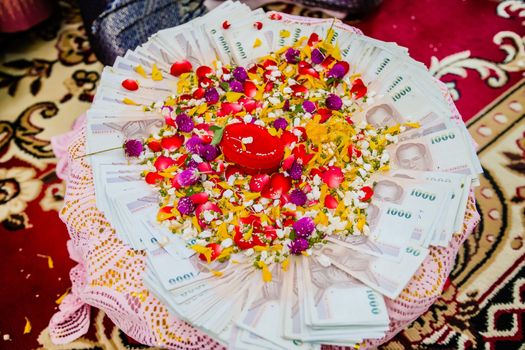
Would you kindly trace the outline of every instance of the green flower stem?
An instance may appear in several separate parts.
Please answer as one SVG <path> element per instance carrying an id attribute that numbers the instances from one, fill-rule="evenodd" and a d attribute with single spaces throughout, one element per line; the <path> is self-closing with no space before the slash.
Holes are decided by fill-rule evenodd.
<path id="1" fill-rule="evenodd" d="M 108 149 L 95 152 L 90 153 L 75 157 L 74 159 L 77 159 L 89 156 L 114 150 L 118 149 L 122 149 L 123 147 L 124 146 L 120 146 L 116 147 Z"/>

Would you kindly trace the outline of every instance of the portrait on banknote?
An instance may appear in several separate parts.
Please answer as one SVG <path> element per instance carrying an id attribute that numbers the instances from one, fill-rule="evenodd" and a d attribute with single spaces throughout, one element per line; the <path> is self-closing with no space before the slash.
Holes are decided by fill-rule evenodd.
<path id="1" fill-rule="evenodd" d="M 399 168 L 406 169 L 425 171 L 430 171 L 432 170 L 430 153 L 425 145 L 421 143 L 410 142 L 402 145 L 397 148 L 395 156 L 395 160 L 399 167 Z"/>

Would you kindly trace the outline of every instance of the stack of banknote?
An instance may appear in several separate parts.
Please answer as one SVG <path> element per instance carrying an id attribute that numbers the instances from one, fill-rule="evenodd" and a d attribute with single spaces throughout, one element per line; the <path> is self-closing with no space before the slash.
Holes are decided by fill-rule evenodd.
<path id="1" fill-rule="evenodd" d="M 234 349 L 312 349 L 324 344 L 352 346 L 366 339 L 381 338 L 389 328 L 389 319 L 383 297 L 394 299 L 399 295 L 423 262 L 432 246 L 447 246 L 455 233 L 461 230 L 470 189 L 479 183 L 478 176 L 482 171 L 471 139 L 462 121 L 457 119 L 444 91 L 422 64 L 411 59 L 406 48 L 373 39 L 353 31 L 338 21 L 272 15 L 260 10 L 253 11 L 241 3 L 227 1 L 206 15 L 181 26 L 160 31 L 146 43 L 116 60 L 113 66 L 104 69 L 95 100 L 87 115 L 87 154 L 119 147 L 124 140 L 145 138 L 165 122 L 154 108 L 145 112 L 143 105 L 155 107 L 167 96 L 175 93 L 177 79 L 169 74 L 173 61 L 187 59 L 195 68 L 218 59 L 225 64 L 247 65 L 264 56 L 315 32 L 322 38 L 331 27 L 335 31 L 332 41 L 340 47 L 343 59 L 350 63 L 350 74 L 360 74 L 368 89 L 367 107 L 354 116 L 356 122 L 361 120 L 378 127 L 417 121 L 422 127 L 400 133 L 398 142 L 388 149 L 391 168 L 389 172 L 375 175 L 374 195 L 367 212 L 370 236 L 331 237 L 309 257 L 300 256 L 292 258 L 287 272 L 272 266 L 273 281 L 263 284 L 259 272 L 245 256 L 235 256 L 225 262 L 202 262 L 184 239 L 184 226 L 178 236 L 156 221 L 159 196 L 139 175 L 145 166 L 125 158 L 121 148 L 87 157 L 92 167 L 97 204 L 122 240 L 134 249 L 147 251 L 148 267 L 144 279 L 147 286 L 174 314 Z M 149 75 L 154 64 L 165 78 L 160 81 L 147 79 L 137 72 L 138 65 Z M 137 91 L 128 91 L 121 87 L 122 80 L 130 78 L 136 79 L 142 88 Z M 253 49 L 254 38 L 261 39 L 261 44 Z M 284 38 L 280 33 L 284 29 L 292 34 Z M 215 274 L 218 270 L 222 275 L 219 279 Z"/>

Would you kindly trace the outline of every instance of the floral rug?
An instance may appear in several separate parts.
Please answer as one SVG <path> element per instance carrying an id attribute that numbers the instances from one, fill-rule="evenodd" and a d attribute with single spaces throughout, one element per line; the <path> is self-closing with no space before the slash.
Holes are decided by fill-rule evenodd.
<path id="1" fill-rule="evenodd" d="M 485 173 L 476 193 L 482 220 L 478 228 L 461 249 L 447 289 L 439 301 L 408 328 L 382 347 L 386 349 L 523 349 L 525 328 L 525 82 L 522 75 L 525 68 L 525 5 L 519 1 L 498 2 L 485 0 L 439 1 L 385 0 L 379 10 L 370 16 L 350 23 L 362 29 L 367 35 L 409 47 L 412 56 L 425 63 L 433 74 L 447 84 L 479 148 L 479 154 Z M 56 162 L 49 143 L 51 136 L 68 131 L 77 116 L 89 108 L 102 67 L 90 49 L 78 11 L 69 1 L 59 1 L 59 11 L 54 17 L 28 32 L 3 39 L 0 54 L 0 209 L 0 254 L 3 264 L 0 280 L 0 349 L 153 349 L 137 344 L 116 328 L 101 310 L 92 314 L 92 325 L 87 335 L 68 345 L 56 346 L 51 343 L 46 330 L 49 319 L 68 292 L 69 270 L 73 265 L 66 250 L 67 232 L 57 213 L 62 204 L 64 185 L 55 175 Z M 269 9 L 319 17 L 322 12 L 274 1 L 264 5 Z"/>

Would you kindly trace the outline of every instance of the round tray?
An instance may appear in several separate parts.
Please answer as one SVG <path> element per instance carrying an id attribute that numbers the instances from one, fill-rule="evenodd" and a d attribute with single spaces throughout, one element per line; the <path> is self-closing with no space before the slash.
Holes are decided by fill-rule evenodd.
<path id="1" fill-rule="evenodd" d="M 144 344 L 170 349 L 216 349 L 224 346 L 187 323 L 170 314 L 165 306 L 148 291 L 142 280 L 146 265 L 145 252 L 131 250 L 118 238 L 113 228 L 96 206 L 92 172 L 86 158 L 75 158 L 85 153 L 85 116 L 79 118 L 69 133 L 56 137 L 52 141 L 53 148 L 58 159 L 57 174 L 65 180 L 67 184 L 64 206 L 60 213 L 61 218 L 67 226 L 71 239 L 67 244 L 71 258 L 79 264 L 71 270 L 72 290 L 63 301 L 58 311 L 50 321 L 49 332 L 53 342 L 59 344 L 67 343 L 86 333 L 89 327 L 91 305 L 100 309 L 127 335 Z M 430 247 L 430 253 L 397 299 L 385 298 L 390 320 L 389 329 L 385 337 L 364 342 L 362 348 L 374 347 L 387 341 L 427 310 L 441 294 L 445 282 L 452 268 L 458 249 L 479 222 L 479 215 L 476 209 L 474 196 L 471 192 L 462 230 L 454 234 L 449 247 Z M 443 83 L 436 81 L 449 104 L 453 120 L 458 123 L 463 122 Z M 312 19 L 280 14 L 295 21 L 308 22 Z M 359 33 L 358 29 L 348 26 L 348 30 Z"/>

